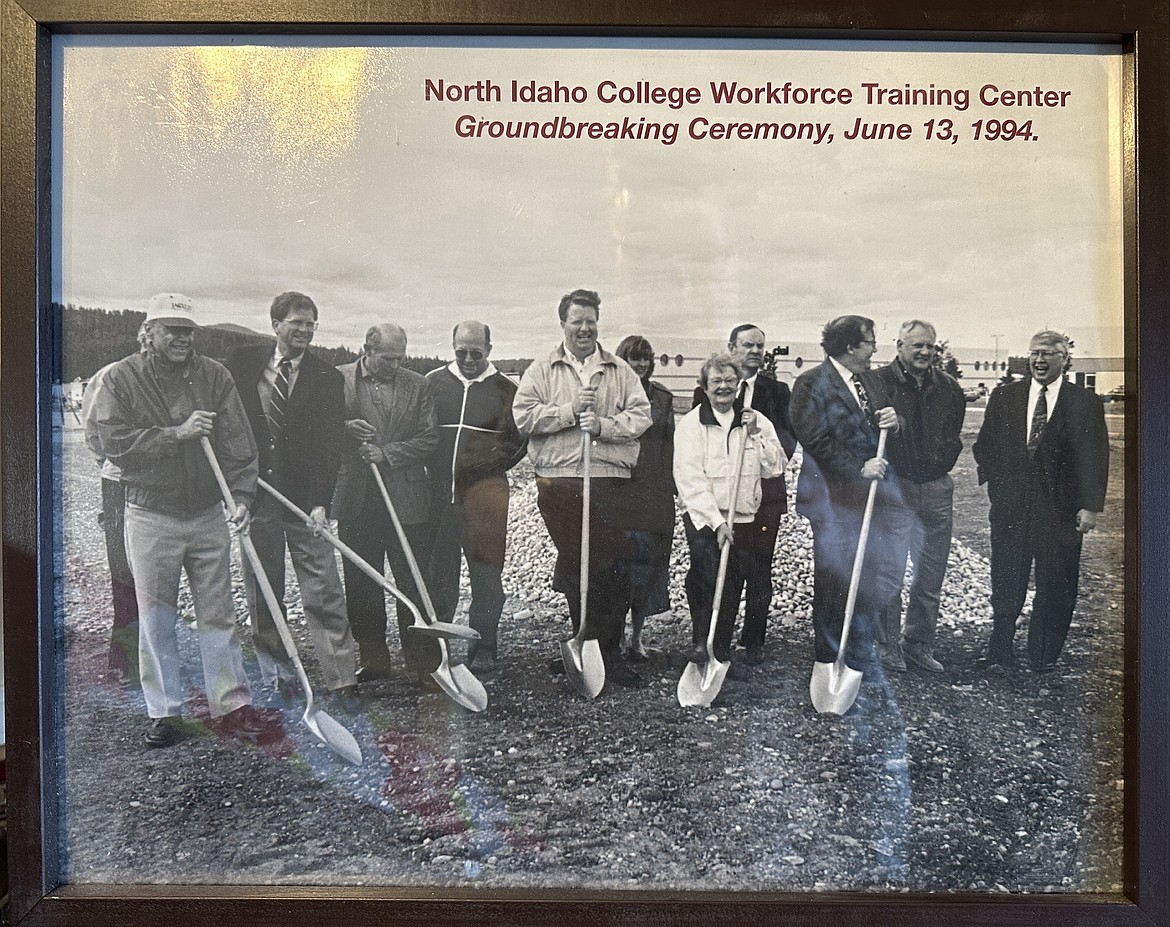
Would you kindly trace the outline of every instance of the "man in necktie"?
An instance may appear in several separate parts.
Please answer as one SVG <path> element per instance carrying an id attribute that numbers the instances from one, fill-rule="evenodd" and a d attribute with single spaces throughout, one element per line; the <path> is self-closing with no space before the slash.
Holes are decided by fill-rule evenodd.
<path id="1" fill-rule="evenodd" d="M 277 344 L 240 348 L 226 363 L 236 381 L 260 454 L 260 476 L 322 525 L 326 524 L 344 440 L 344 407 L 342 374 L 308 350 L 318 324 L 318 309 L 311 298 L 293 291 L 275 297 L 269 313 Z M 266 492 L 260 489 L 250 533 L 276 595 L 283 601 L 286 545 L 291 556 L 307 624 L 326 685 L 346 703 L 354 697 L 356 652 L 333 548 Z M 245 585 L 252 622 L 253 641 L 264 680 L 280 700 L 299 694 L 300 686 L 249 564 L 245 561 Z"/>
<path id="2" fill-rule="evenodd" d="M 906 559 L 899 568 L 890 554 L 899 548 L 899 532 L 905 531 L 905 513 L 897 480 L 887 479 L 889 464 L 877 455 L 879 430 L 897 426 L 894 408 L 871 409 L 870 394 L 859 375 L 869 369 L 876 346 L 873 320 L 848 314 L 826 324 L 821 343 L 827 357 L 823 363 L 802 374 L 794 384 L 790 408 L 793 430 L 804 451 L 797 488 L 796 511 L 809 519 L 813 530 L 814 574 L 813 616 L 816 662 L 831 662 L 836 659 L 842 628 L 850 578 L 871 481 L 878 480 L 878 492 L 845 661 L 850 667 L 864 671 L 874 666 L 873 644 L 874 626 L 878 613 L 900 586 Z"/>
<path id="3" fill-rule="evenodd" d="M 1054 669 L 1070 625 L 1077 597 L 1080 554 L 1084 535 L 1093 530 L 1104 505 L 1108 477 L 1109 447 L 1102 400 L 1092 392 L 1063 379 L 1070 362 L 1068 338 L 1055 331 L 1041 331 L 1032 338 L 1029 350 L 1029 377 L 997 388 L 991 395 L 974 449 L 980 483 L 989 485 L 993 627 L 986 656 L 988 666 L 1014 664 L 1013 643 L 1016 623 L 1024 603 L 1034 564 L 1036 589 L 1028 631 L 1027 651 L 1032 670 L 1043 673 Z"/>

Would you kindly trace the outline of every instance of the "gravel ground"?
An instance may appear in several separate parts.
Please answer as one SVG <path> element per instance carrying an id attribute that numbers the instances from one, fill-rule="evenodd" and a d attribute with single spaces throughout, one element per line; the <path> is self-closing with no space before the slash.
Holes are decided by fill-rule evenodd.
<path id="1" fill-rule="evenodd" d="M 562 599 L 547 589 L 552 558 L 527 464 L 514 471 L 500 673 L 486 684 L 491 703 L 483 714 L 466 713 L 441 694 L 420 694 L 398 678 L 370 690 L 363 709 L 349 714 L 326 697 L 319 704 L 355 733 L 366 760 L 360 768 L 347 765 L 309 736 L 297 710 L 267 704 L 283 723 L 255 746 L 221 737 L 209 721 L 198 675 L 190 674 L 190 737 L 171 749 L 151 751 L 142 742 L 146 714 L 140 693 L 119 689 L 105 672 L 105 634 L 110 618 L 97 474 L 73 425 L 61 435 L 64 482 L 62 663 L 64 860 L 68 882 L 269 883 L 547 888 L 1045 892 L 1121 890 L 1123 569 L 1120 477 L 1115 478 L 1103 529 L 1086 543 L 1080 603 L 1059 674 L 1040 678 L 1023 669 L 986 677 L 973 666 L 990 631 L 985 495 L 976 487 L 969 449 L 956 470 L 958 520 L 936 653 L 948 668 L 944 675 L 867 673 L 855 708 L 844 718 L 816 715 L 806 692 L 812 663 L 810 534 L 803 518 L 786 517 L 776 555 L 774 607 L 763 666 L 734 665 L 711 709 L 682 709 L 674 696 L 690 637 L 682 585 L 686 562 L 681 526 L 676 537 L 671 612 L 648 621 L 647 690 L 607 687 L 588 703 L 548 668 L 569 628 Z M 317 677 L 293 583 L 289 618 L 310 675 Z M 199 666 L 193 636 L 186 627 L 180 633 L 188 672 Z M 1113 474 L 1122 473 L 1122 445 L 1114 438 Z M 257 667 L 245 645 L 249 675 L 259 693 Z M 237 603 L 244 621 L 243 592 L 237 575 Z"/>

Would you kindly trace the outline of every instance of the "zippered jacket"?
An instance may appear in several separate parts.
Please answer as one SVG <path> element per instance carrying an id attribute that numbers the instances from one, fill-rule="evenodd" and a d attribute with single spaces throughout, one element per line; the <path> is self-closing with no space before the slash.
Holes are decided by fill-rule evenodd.
<path id="1" fill-rule="evenodd" d="M 544 359 L 533 363 L 524 373 L 513 403 L 513 411 L 518 429 L 529 437 L 529 456 L 539 477 L 581 477 L 581 434 L 573 405 L 582 383 L 576 370 L 566 358 L 562 343 Z M 596 385 L 598 389 L 595 409 L 600 419 L 600 433 L 592 438 L 591 475 L 600 478 L 628 478 L 639 457 L 639 436 L 651 426 L 651 407 L 639 378 L 626 362 L 598 346 L 601 374 Z"/>

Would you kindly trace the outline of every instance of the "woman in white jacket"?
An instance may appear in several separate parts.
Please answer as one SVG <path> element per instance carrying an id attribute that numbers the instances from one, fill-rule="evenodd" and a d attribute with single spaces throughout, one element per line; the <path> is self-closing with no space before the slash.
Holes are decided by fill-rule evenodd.
<path id="1" fill-rule="evenodd" d="M 700 372 L 700 385 L 705 394 L 699 404 L 679 422 L 675 435 L 674 476 L 679 499 L 684 509 L 684 523 L 691 561 L 685 584 L 693 624 L 692 637 L 696 649 L 691 662 L 706 662 L 705 643 L 711 617 L 720 553 L 724 543 L 732 545 L 716 626 L 714 653 L 717 660 L 727 662 L 747 564 L 741 563 L 737 543 L 750 528 L 761 500 L 761 479 L 781 475 L 788 461 L 770 421 L 737 401 L 742 373 L 735 358 L 728 354 L 715 354 L 704 363 Z M 734 516 L 729 514 L 731 481 L 744 431 L 747 440 Z"/>

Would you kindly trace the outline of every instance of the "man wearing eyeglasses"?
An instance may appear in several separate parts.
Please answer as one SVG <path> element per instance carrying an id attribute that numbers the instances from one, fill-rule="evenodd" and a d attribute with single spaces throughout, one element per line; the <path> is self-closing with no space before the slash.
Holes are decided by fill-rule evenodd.
<path id="1" fill-rule="evenodd" d="M 1068 338 L 1056 331 L 1041 331 L 1032 338 L 1029 350 L 1029 378 L 998 387 L 991 395 L 974 449 L 980 484 L 987 483 L 990 502 L 991 564 L 993 627 L 986 656 L 988 666 L 1007 666 L 1015 662 L 1013 645 L 1016 621 L 1023 606 L 1034 563 L 1035 593 L 1028 630 L 1027 649 L 1031 669 L 1041 674 L 1054 670 L 1070 626 L 1078 590 L 1079 562 L 1084 535 L 1093 530 L 1104 507 L 1108 476 L 1109 446 L 1102 401 L 1096 394 L 1063 379 L 1070 360 Z"/>
<path id="2" fill-rule="evenodd" d="M 431 483 L 431 526 L 433 531 L 427 581 L 439 621 L 451 621 L 458 605 L 461 555 L 466 559 L 472 592 L 468 624 L 481 635 L 468 649 L 468 664 L 489 675 L 496 671 L 498 626 L 505 599 L 502 578 L 505 554 L 509 490 L 507 472 L 523 458 L 528 443 L 518 432 L 511 409 L 517 386 L 490 363 L 490 328 L 477 320 L 458 324 L 453 331 L 454 362 L 427 374 L 439 430 L 439 445 L 426 463 Z"/>
<path id="3" fill-rule="evenodd" d="M 237 383 L 259 451 L 260 477 L 308 513 L 317 525 L 326 525 L 344 440 L 343 380 L 340 372 L 308 351 L 318 324 L 318 310 L 312 298 L 297 292 L 284 292 L 274 299 L 269 313 L 277 344 L 245 347 L 235 351 L 226 363 Z M 260 489 L 250 532 L 267 576 L 278 597 L 283 603 L 286 544 L 296 573 L 306 620 L 326 685 L 346 703 L 355 696 L 356 649 L 347 617 L 345 599 L 332 547 L 269 494 Z M 299 683 L 250 565 L 245 561 L 245 586 L 252 623 L 253 641 L 265 683 L 282 702 L 301 694 Z"/>
<path id="4" fill-rule="evenodd" d="M 875 405 L 894 407 L 900 428 L 888 437 L 887 454 L 898 480 L 908 511 L 905 538 L 914 571 L 903 631 L 900 584 L 879 619 L 876 630 L 879 649 L 885 668 L 903 672 L 907 660 L 930 673 L 942 673 L 945 667 L 933 656 L 941 592 L 952 539 L 953 513 L 953 483 L 950 473 L 963 449 L 960 435 L 967 405 L 957 381 L 937 366 L 936 330 L 930 323 L 913 319 L 902 324 L 896 343 L 896 357 L 887 365 L 862 375 Z M 893 560 L 905 567 L 906 552 L 899 548 Z"/>
<path id="5" fill-rule="evenodd" d="M 877 408 L 860 374 L 869 370 L 876 345 L 873 320 L 849 314 L 830 321 L 821 333 L 825 361 L 796 378 L 789 411 L 795 434 L 804 451 L 797 489 L 796 510 L 810 520 L 813 534 L 814 588 L 812 609 L 816 662 L 831 663 L 838 657 L 854 557 L 858 544 L 870 484 L 877 480 L 878 490 L 845 658 L 846 665 L 864 672 L 873 668 L 874 627 L 877 617 L 901 582 L 906 555 L 899 570 L 891 559 L 904 512 L 897 480 L 888 478 L 889 464 L 877 454 L 880 429 L 897 427 L 897 414 L 891 406 Z"/>

